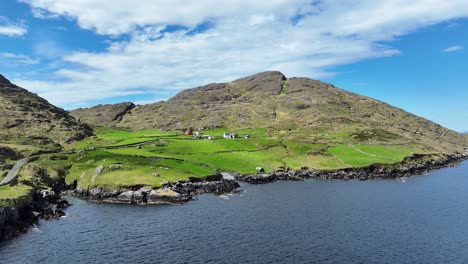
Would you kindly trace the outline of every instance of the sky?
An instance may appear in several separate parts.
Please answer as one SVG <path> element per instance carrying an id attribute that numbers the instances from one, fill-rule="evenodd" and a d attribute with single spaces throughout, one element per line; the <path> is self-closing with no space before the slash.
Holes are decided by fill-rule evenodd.
<path id="1" fill-rule="evenodd" d="M 181 90 L 215 82 L 224 82 L 268 70 L 279 70 L 289 77 L 309 77 L 327 82 L 344 89 L 378 99 L 458 131 L 468 131 L 468 0 L 346 0 L 276 0 L 262 1 L 240 0 L 170 0 L 1 0 L 0 5 L 0 73 L 16 84 L 38 94 L 58 106 L 68 109 L 126 101 L 142 104 L 166 100 Z"/>

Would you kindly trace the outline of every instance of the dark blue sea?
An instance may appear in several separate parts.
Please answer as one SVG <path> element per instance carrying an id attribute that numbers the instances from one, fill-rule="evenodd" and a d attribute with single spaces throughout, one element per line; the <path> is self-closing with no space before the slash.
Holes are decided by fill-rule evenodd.
<path id="1" fill-rule="evenodd" d="M 423 175 L 398 180 L 344 181 L 311 180 L 303 182 L 281 182 L 264 185 L 242 184 L 243 193 L 224 196 L 205 195 L 199 196 L 197 201 L 175 206 L 134 206 L 91 203 L 73 198 L 69 199 L 74 205 L 68 209 L 66 218 L 41 223 L 29 233 L 0 244 L 0 263 L 235 263 L 468 263 L 468 161 L 456 167 L 443 169 Z"/>

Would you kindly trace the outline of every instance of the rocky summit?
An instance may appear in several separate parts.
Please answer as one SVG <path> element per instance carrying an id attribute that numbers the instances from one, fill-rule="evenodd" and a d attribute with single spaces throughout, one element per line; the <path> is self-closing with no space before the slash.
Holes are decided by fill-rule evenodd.
<path id="1" fill-rule="evenodd" d="M 7 79 L 0 74 L 0 144 L 6 144 L 14 147 L 19 145 L 28 146 L 33 146 L 38 149 L 51 148 L 57 148 L 64 144 L 83 139 L 92 134 L 92 129 L 87 125 L 80 123 L 66 111 L 60 108 L 54 106 L 44 99 L 35 94 L 31 93 L 24 89 L 13 84 Z M 20 151 L 25 149 L 22 146 Z"/>
<path id="2" fill-rule="evenodd" d="M 466 137 L 461 134 L 443 127 L 435 123 L 380 101 L 343 90 L 330 84 L 308 78 L 288 78 L 280 72 L 272 71 L 257 74 L 227 83 L 214 83 L 199 87 L 182 91 L 167 101 L 144 105 L 135 105 L 128 103 L 100 106 L 72 111 L 71 114 L 82 121 L 95 126 L 108 126 L 134 130 L 158 128 L 165 130 L 202 129 L 224 127 L 231 129 L 256 128 L 267 128 L 276 132 L 287 131 L 301 141 L 321 141 L 316 136 L 319 132 L 323 134 L 334 134 L 343 132 L 361 142 L 373 143 L 377 142 L 382 143 L 388 142 L 406 144 L 413 143 L 426 146 L 430 149 L 445 153 L 462 152 L 468 141 Z"/>

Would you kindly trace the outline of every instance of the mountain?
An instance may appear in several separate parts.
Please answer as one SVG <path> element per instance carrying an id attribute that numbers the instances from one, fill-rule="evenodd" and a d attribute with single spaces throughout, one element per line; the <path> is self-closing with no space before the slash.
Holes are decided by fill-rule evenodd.
<path id="1" fill-rule="evenodd" d="M 92 108 L 92 115 L 89 109 L 77 109 L 72 111 L 72 115 L 76 117 L 79 121 L 82 116 L 82 120 L 90 124 L 97 124 L 100 126 L 110 127 L 115 126 L 115 124 L 121 121 L 123 116 L 131 110 L 137 106 L 133 103 L 127 102 L 122 103 L 107 105 L 98 105 Z"/>
<path id="2" fill-rule="evenodd" d="M 56 148 L 60 146 L 86 137 L 93 134 L 92 129 L 87 125 L 80 123 L 66 111 L 60 108 L 54 106 L 44 99 L 35 94 L 31 93 L 24 89 L 13 84 L 8 80 L 4 76 L 0 75 L 0 144 L 13 146 L 13 148 L 20 145 L 27 146 L 34 146 L 39 149 Z"/>
<path id="3" fill-rule="evenodd" d="M 463 146 L 467 145 L 465 137 L 461 134 L 443 127 L 435 123 L 380 101 L 343 90 L 323 82 L 307 78 L 287 78 L 280 72 L 272 71 L 257 74 L 228 83 L 214 83 L 199 87 L 182 91 L 167 101 L 146 105 L 135 105 L 128 103 L 116 105 L 107 105 L 75 110 L 70 113 L 82 121 L 97 126 L 108 126 L 135 130 L 155 128 L 166 130 L 201 129 L 205 128 L 226 127 L 233 130 L 245 128 L 265 128 L 288 137 L 299 140 L 318 142 L 326 140 L 337 141 L 353 140 L 358 142 L 381 143 L 419 144 L 433 150 L 444 153 L 463 151 Z"/>

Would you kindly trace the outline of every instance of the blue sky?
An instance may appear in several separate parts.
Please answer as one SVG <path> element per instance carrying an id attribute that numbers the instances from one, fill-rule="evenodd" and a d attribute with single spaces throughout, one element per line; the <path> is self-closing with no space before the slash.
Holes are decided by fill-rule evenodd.
<path id="1" fill-rule="evenodd" d="M 415 0 L 410 3 L 394 0 L 313 1 L 309 0 L 233 1 L 198 0 L 191 3 L 182 0 L 164 1 L 124 0 L 102 1 L 76 0 L 2 0 L 0 4 L 0 73 L 19 85 L 39 94 L 58 106 L 69 109 L 103 103 L 130 101 L 138 103 L 148 103 L 169 98 L 181 90 L 213 82 L 227 81 L 266 70 L 280 70 L 289 77 L 302 76 L 323 80 L 345 89 L 381 100 L 434 121 L 454 130 L 468 131 L 468 77 L 466 73 L 468 54 L 468 0 Z"/>

